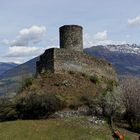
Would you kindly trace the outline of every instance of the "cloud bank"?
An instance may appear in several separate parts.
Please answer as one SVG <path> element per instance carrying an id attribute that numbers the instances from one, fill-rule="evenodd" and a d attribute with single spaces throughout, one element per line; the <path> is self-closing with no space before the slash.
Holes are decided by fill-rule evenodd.
<path id="1" fill-rule="evenodd" d="M 4 56 L 9 57 L 24 57 L 35 56 L 39 55 L 44 52 L 45 48 L 32 47 L 20 46 L 12 46 L 14 47 L 9 47 L 9 50 L 8 53 Z"/>
<path id="2" fill-rule="evenodd" d="M 19 31 L 19 35 L 15 38 L 17 39 L 11 41 L 5 40 L 4 41 L 7 45 L 14 46 L 28 46 L 30 44 L 35 44 L 39 43 L 42 39 L 42 38 L 44 35 L 46 31 L 46 28 L 43 26 L 38 26 L 34 25 L 28 28 L 25 28 Z"/>
<path id="3" fill-rule="evenodd" d="M 114 41 L 110 39 L 109 40 L 108 33 L 105 29 L 104 31 L 100 32 L 98 32 L 94 35 L 92 36 L 88 34 L 84 34 L 84 48 L 90 47 L 93 46 L 102 45 L 117 44 L 115 45 L 120 44 L 125 44 L 128 42 L 126 41 Z"/>
<path id="4" fill-rule="evenodd" d="M 19 31 L 19 35 L 17 36 L 15 40 L 10 41 L 6 39 L 3 40 L 2 43 L 7 45 L 9 46 L 7 54 L 6 53 L 5 57 L 18 57 L 16 58 L 23 57 L 28 57 L 40 55 L 45 49 L 46 48 L 34 47 L 30 47 L 35 45 L 40 42 L 41 42 L 41 41 L 45 34 L 46 30 L 47 29 L 43 26 L 38 26 L 34 25 L 28 28 L 25 28 Z"/>
<path id="5" fill-rule="evenodd" d="M 128 20 L 128 24 L 131 26 L 140 26 L 140 16 L 137 16 L 137 17 L 129 19 Z"/>
<path id="6" fill-rule="evenodd" d="M 112 44 L 115 42 L 113 41 L 108 39 L 108 35 L 106 30 L 105 30 L 101 32 L 98 32 L 94 35 L 92 36 L 88 34 L 84 34 L 84 48 L 93 46 L 98 45 L 103 45 Z"/>
<path id="7" fill-rule="evenodd" d="M 107 31 L 106 30 L 102 32 L 98 32 L 94 35 L 94 39 L 99 41 L 103 41 L 107 40 Z"/>

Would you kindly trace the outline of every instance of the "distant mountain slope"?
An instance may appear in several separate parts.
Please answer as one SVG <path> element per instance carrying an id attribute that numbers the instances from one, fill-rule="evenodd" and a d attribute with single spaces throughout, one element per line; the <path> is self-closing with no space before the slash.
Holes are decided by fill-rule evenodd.
<path id="1" fill-rule="evenodd" d="M 22 85 L 25 79 L 29 77 L 30 77 L 35 74 L 36 70 L 36 62 L 38 59 L 38 57 L 35 58 L 23 64 L 17 66 L 12 69 L 7 70 L 7 71 L 0 75 L 0 96 L 6 96 L 4 95 L 11 96 L 12 96 L 16 94 L 19 89 Z"/>
<path id="2" fill-rule="evenodd" d="M 36 61 L 38 61 L 38 57 L 35 58 L 30 60 L 25 63 L 22 64 L 17 66 L 12 69 L 5 71 L 1 76 L 0 74 L 0 79 L 7 79 L 7 78 L 19 76 L 31 74 L 31 75 L 34 74 L 35 74 L 36 70 Z"/>
<path id="3" fill-rule="evenodd" d="M 84 51 L 90 55 L 105 59 L 113 64 L 114 67 L 119 75 L 139 75 L 140 77 L 140 56 L 139 52 L 135 53 L 137 52 L 132 51 L 132 49 L 130 49 L 131 51 L 126 50 L 128 49 L 127 47 L 125 44 L 125 46 L 121 45 L 115 47 L 115 45 L 109 45 L 107 46 L 94 46 L 90 48 L 86 48 Z M 136 47 L 139 48 L 140 48 L 140 47 Z M 127 48 L 127 49 L 123 49 L 126 48 Z M 139 50 L 138 48 L 137 50 Z M 115 48 L 117 49 L 114 49 Z"/>
<path id="4" fill-rule="evenodd" d="M 0 75 L 6 71 L 13 68 L 17 66 L 19 64 L 14 63 L 2 62 L 0 62 Z"/>

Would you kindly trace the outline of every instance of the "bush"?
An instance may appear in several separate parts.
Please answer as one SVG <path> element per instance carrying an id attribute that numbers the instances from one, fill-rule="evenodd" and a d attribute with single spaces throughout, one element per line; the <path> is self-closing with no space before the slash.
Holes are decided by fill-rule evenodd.
<path id="1" fill-rule="evenodd" d="M 112 92 L 108 91 L 104 91 L 103 93 L 98 93 L 97 95 L 93 96 L 89 94 L 85 94 L 81 97 L 80 101 L 89 107 L 92 111 L 94 113 L 97 115 L 100 115 L 108 117 L 113 117 L 113 118 L 117 116 L 121 116 L 122 112 L 123 114 L 124 106 L 122 100 L 121 91 L 120 87 L 116 87 L 118 88 L 114 88 Z"/>
<path id="2" fill-rule="evenodd" d="M 113 80 L 108 80 L 107 85 L 107 91 L 113 91 L 114 87 L 117 87 L 117 82 Z"/>
<path id="3" fill-rule="evenodd" d="M 75 72 L 70 70 L 69 73 L 70 74 L 72 75 L 76 73 Z"/>
<path id="4" fill-rule="evenodd" d="M 28 87 L 32 85 L 33 78 L 32 80 L 32 78 L 29 78 L 25 79 L 23 86 L 23 88 L 26 87 Z"/>
<path id="5" fill-rule="evenodd" d="M 33 78 L 25 78 L 27 79 L 23 79 L 20 86 L 18 90 L 18 93 L 22 92 L 23 90 L 31 86 L 33 81 Z"/>
<path id="6" fill-rule="evenodd" d="M 121 82 L 123 93 L 123 102 L 126 109 L 126 112 L 125 119 L 127 119 L 130 126 L 132 130 L 140 129 L 140 128 L 138 128 L 137 124 L 140 124 L 140 110 L 139 112 L 140 106 L 140 79 L 138 77 L 134 77 L 130 76 L 132 77 L 125 77 Z"/>
<path id="7" fill-rule="evenodd" d="M 18 118 L 18 115 L 16 111 L 16 104 L 15 103 L 10 101 L 7 101 L 2 104 L 0 104 L 0 121 L 15 120 Z"/>
<path id="8" fill-rule="evenodd" d="M 94 83 L 94 84 L 98 84 L 99 82 L 99 80 L 97 76 L 91 76 L 90 79 L 90 81 Z"/>
<path id="9" fill-rule="evenodd" d="M 93 96 L 87 93 L 88 94 L 83 94 L 80 98 L 80 102 L 82 102 L 82 104 L 87 105 L 85 106 L 92 107 L 94 103 L 93 97 L 94 98 Z"/>
<path id="10" fill-rule="evenodd" d="M 136 133 L 140 133 L 140 123 L 135 123 L 137 124 L 133 124 L 133 131 L 138 132 Z"/>
<path id="11" fill-rule="evenodd" d="M 29 94 L 28 96 L 16 99 L 17 100 L 13 99 L 12 101 L 7 99 L 3 101 L 0 100 L 0 121 L 6 121 L 20 119 L 35 119 L 46 118 L 50 115 L 56 111 L 63 109 L 65 106 L 65 102 L 58 97 L 57 97 L 53 94 L 46 94 L 42 95 L 34 94 Z"/>
<path id="12" fill-rule="evenodd" d="M 63 109 L 64 105 L 64 102 L 62 101 L 53 94 L 39 95 L 35 94 L 31 94 L 26 97 L 22 98 L 18 101 L 17 106 L 16 106 L 18 114 L 19 114 L 19 118 L 24 119 L 32 119 L 45 118 L 47 117 L 56 111 Z"/>

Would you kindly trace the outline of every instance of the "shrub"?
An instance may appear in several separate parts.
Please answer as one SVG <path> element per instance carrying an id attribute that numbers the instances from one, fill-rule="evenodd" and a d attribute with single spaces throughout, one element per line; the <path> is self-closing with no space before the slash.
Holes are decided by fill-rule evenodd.
<path id="1" fill-rule="evenodd" d="M 7 99 L 5 100 L 0 100 L 0 121 L 12 120 L 21 119 L 33 119 L 46 118 L 50 115 L 56 111 L 63 109 L 65 107 L 65 103 L 64 100 L 61 99 L 53 94 L 45 94 L 41 95 L 35 94 L 30 94 L 24 97 L 21 97 L 17 99 L 13 99 L 12 101 Z"/>
<path id="2" fill-rule="evenodd" d="M 86 77 L 88 76 L 84 73 L 82 73 L 80 74 L 84 77 Z"/>
<path id="3" fill-rule="evenodd" d="M 3 102 L 3 104 L 0 104 L 0 121 L 15 120 L 18 118 L 18 115 L 16 111 L 16 104 L 13 102 L 7 100 L 6 102 Z"/>
<path id="4" fill-rule="evenodd" d="M 28 87 L 32 85 L 33 78 L 32 80 L 32 78 L 29 78 L 25 79 L 23 86 L 23 88 L 26 87 Z"/>
<path id="5" fill-rule="evenodd" d="M 26 78 L 25 80 L 24 78 L 18 90 L 18 94 L 19 93 L 23 91 L 23 89 L 27 88 L 32 85 L 33 79 L 31 78 Z"/>
<path id="6" fill-rule="evenodd" d="M 133 131 L 134 131 L 138 133 L 140 133 L 140 123 L 136 123 L 134 124 L 133 125 Z"/>
<path id="7" fill-rule="evenodd" d="M 76 73 L 73 71 L 69 71 L 69 74 L 73 74 L 72 75 Z"/>
<path id="8" fill-rule="evenodd" d="M 47 117 L 56 111 L 63 109 L 64 105 L 64 102 L 62 101 L 53 94 L 39 95 L 35 94 L 31 94 L 26 97 L 22 98 L 18 101 L 16 108 L 17 106 L 18 115 L 19 113 L 19 118 L 24 119 L 32 119 L 45 118 Z"/>
<path id="9" fill-rule="evenodd" d="M 123 93 L 123 102 L 126 108 L 126 114 L 125 116 L 128 121 L 129 124 L 132 130 L 136 130 L 136 128 L 139 129 L 137 125 L 135 124 L 140 124 L 140 110 L 139 112 L 140 106 L 140 79 L 138 77 L 134 77 L 130 76 L 132 77 L 125 77 L 121 82 Z"/>
<path id="10" fill-rule="evenodd" d="M 90 76 L 90 81 L 94 83 L 94 84 L 98 84 L 99 82 L 99 80 L 97 76 Z"/>
<path id="11" fill-rule="evenodd" d="M 89 107 L 91 107 L 92 106 L 94 102 L 93 98 L 95 98 L 93 96 L 87 93 L 88 94 L 84 94 L 80 97 L 80 101 L 83 102 L 81 103 Z"/>
<path id="12" fill-rule="evenodd" d="M 108 80 L 107 85 L 107 91 L 113 91 L 114 87 L 117 87 L 117 82 L 113 80 Z"/>
<path id="13" fill-rule="evenodd" d="M 85 94 L 80 98 L 81 102 L 88 106 L 92 111 L 94 113 L 97 115 L 102 115 L 108 117 L 114 117 L 121 115 L 122 111 L 123 113 L 124 107 L 122 102 L 121 91 L 120 87 L 116 87 L 118 88 L 114 88 L 114 90 L 112 92 L 108 91 L 106 92 L 105 90 L 103 93 L 99 93 L 94 96 L 93 96 L 89 94 Z"/>

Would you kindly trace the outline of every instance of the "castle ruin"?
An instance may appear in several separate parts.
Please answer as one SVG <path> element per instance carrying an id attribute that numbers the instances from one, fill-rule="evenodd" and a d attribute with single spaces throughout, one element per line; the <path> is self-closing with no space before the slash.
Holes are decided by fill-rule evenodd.
<path id="1" fill-rule="evenodd" d="M 97 75 L 100 77 L 104 77 L 110 79 L 114 79 L 115 75 L 116 76 L 115 72 L 110 63 L 107 63 L 106 61 L 90 56 L 83 52 L 83 29 L 81 26 L 77 25 L 65 25 L 61 27 L 60 27 L 59 31 L 60 35 L 60 48 L 52 48 L 48 49 L 40 56 L 40 60 L 37 63 L 37 73 L 42 73 L 45 71 L 50 71 L 54 73 L 64 73 L 69 72 L 71 71 L 85 74 L 89 76 L 93 75 Z"/>

